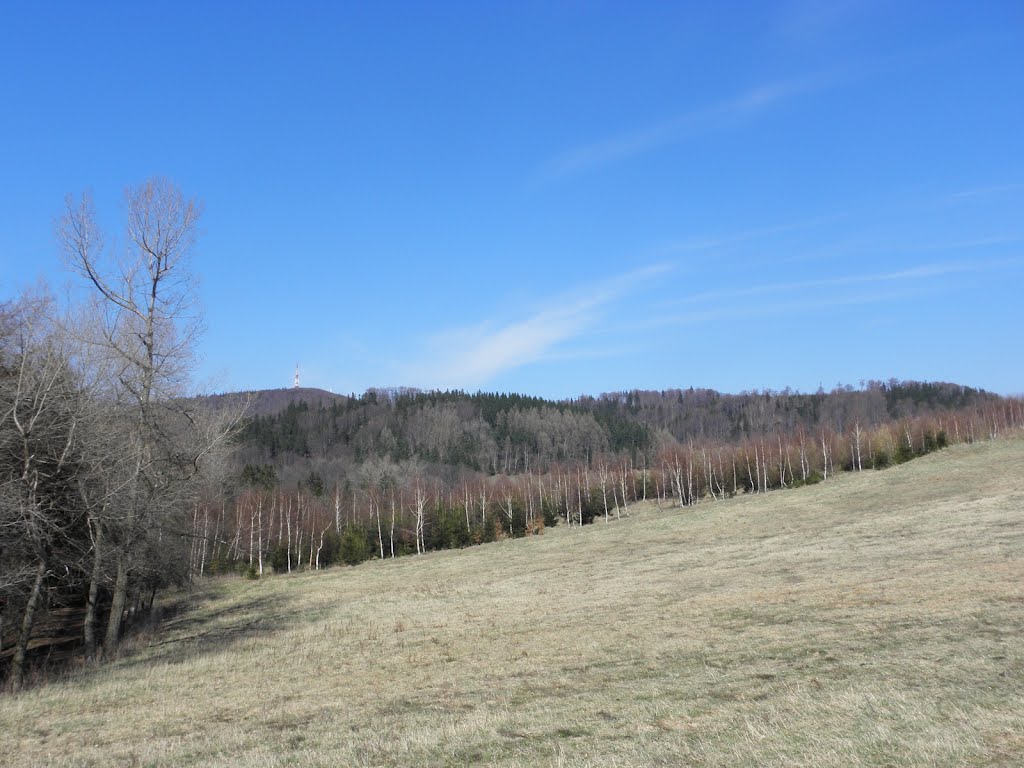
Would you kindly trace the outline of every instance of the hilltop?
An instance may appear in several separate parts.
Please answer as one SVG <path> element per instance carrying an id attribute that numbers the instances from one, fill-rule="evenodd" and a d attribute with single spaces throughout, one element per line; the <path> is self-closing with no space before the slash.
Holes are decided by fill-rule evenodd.
<path id="1" fill-rule="evenodd" d="M 1003 765 L 1024 763 L 1024 646 L 1024 439 L 957 445 L 883 472 L 845 473 L 818 485 L 673 509 L 650 502 L 630 506 L 628 519 L 489 544 L 300 575 L 206 581 L 194 592 L 175 597 L 187 606 L 119 661 L 0 702 L 0 761 L 6 766 L 107 764 L 184 765 L 707 765 Z"/>
<path id="2" fill-rule="evenodd" d="M 303 387 L 292 387 L 263 390 L 249 390 L 203 396 L 199 401 L 216 410 L 228 408 L 239 409 L 244 408 L 245 415 L 249 418 L 257 418 L 275 416 L 291 407 L 297 407 L 303 404 L 307 408 L 320 409 L 346 403 L 350 398 L 317 388 Z"/>

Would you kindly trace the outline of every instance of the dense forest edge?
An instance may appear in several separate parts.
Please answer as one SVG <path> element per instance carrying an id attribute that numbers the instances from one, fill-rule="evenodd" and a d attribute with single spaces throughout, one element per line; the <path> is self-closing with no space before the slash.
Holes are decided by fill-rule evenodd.
<path id="1" fill-rule="evenodd" d="M 874 381 L 810 394 L 765 391 L 728 395 L 709 390 L 636 391 L 554 402 L 516 394 L 371 390 L 357 398 L 310 390 L 278 390 L 267 393 L 278 412 L 259 404 L 264 393 L 251 393 L 256 411 L 235 434 L 229 483 L 194 507 L 189 572 L 194 576 L 237 572 L 257 579 L 269 570 L 284 572 L 468 546 L 504 538 L 539 534 L 552 525 L 579 526 L 623 516 L 632 502 L 653 499 L 683 508 L 740 494 L 759 494 L 821 482 L 838 472 L 883 469 L 954 444 L 994 438 L 1024 427 L 1024 402 L 949 383 Z"/>

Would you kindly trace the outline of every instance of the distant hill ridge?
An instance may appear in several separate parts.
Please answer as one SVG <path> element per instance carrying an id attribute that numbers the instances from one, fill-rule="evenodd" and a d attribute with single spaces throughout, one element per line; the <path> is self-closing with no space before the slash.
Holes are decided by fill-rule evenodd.
<path id="1" fill-rule="evenodd" d="M 450 391 L 421 391 L 409 388 L 371 389 L 358 397 L 340 395 L 314 388 L 292 388 L 221 394 L 206 399 L 214 405 L 238 405 L 248 400 L 247 419 L 237 441 L 236 460 L 243 464 L 273 464 L 285 476 L 316 469 L 333 473 L 378 456 L 400 461 L 416 456 L 432 464 L 494 474 L 514 473 L 560 461 L 590 461 L 599 456 L 617 454 L 653 457 L 665 444 L 698 442 L 735 443 L 767 435 L 828 430 L 840 435 L 857 425 L 865 430 L 884 423 L 980 407 L 1004 401 L 1000 396 L 960 384 L 890 380 L 866 382 L 861 388 L 838 387 L 830 392 L 756 391 L 726 394 L 709 389 L 635 390 L 556 401 L 521 394 Z"/>
<path id="2" fill-rule="evenodd" d="M 348 397 L 317 388 L 305 387 L 292 387 L 264 390 L 252 390 L 211 395 L 199 398 L 215 408 L 239 406 L 248 402 L 246 415 L 250 417 L 258 417 L 276 415 L 291 405 L 303 402 L 314 408 L 329 407 L 334 403 L 347 401 Z"/>

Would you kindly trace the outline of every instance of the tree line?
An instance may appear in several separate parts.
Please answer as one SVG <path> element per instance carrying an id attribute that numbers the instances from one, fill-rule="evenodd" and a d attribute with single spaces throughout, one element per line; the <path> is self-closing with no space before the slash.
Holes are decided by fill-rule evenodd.
<path id="1" fill-rule="evenodd" d="M 655 500 L 660 505 L 688 507 L 745 494 L 761 494 L 822 482 L 840 472 L 880 470 L 955 444 L 996 438 L 1024 430 L 1024 400 L 970 395 L 951 385 L 913 385 L 905 386 L 913 394 L 889 398 L 910 413 L 909 404 L 927 402 L 917 415 L 877 422 L 863 406 L 831 411 L 844 417 L 838 422 L 819 416 L 814 425 L 797 421 L 787 430 L 779 419 L 768 422 L 772 427 L 738 439 L 665 437 L 649 451 L 611 450 L 541 463 L 516 473 L 490 473 L 433 465 L 416 455 L 397 461 L 386 453 L 349 466 L 349 471 L 328 477 L 313 469 L 295 483 L 284 482 L 273 464 L 245 464 L 234 487 L 223 486 L 216 497 L 203 499 L 194 509 L 190 572 L 196 576 L 240 572 L 255 579 L 269 571 L 286 572 L 463 547 L 504 538 L 539 535 L 552 525 L 580 526 L 620 519 L 636 501 Z M 842 389 L 838 400 L 857 402 L 860 392 Z M 889 385 L 867 389 L 871 399 L 889 392 Z M 768 405 L 776 396 L 755 395 Z M 935 409 L 937 401 L 960 407 Z M 939 401 L 935 391 L 950 393 Z"/>

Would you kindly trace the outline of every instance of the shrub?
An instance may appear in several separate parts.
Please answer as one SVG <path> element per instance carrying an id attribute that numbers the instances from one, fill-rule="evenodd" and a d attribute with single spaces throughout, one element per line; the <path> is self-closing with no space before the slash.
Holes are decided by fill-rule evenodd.
<path id="1" fill-rule="evenodd" d="M 369 558 L 370 550 L 366 530 L 359 524 L 349 524 L 345 529 L 340 542 L 340 557 L 343 562 L 349 565 L 355 565 Z"/>
<path id="2" fill-rule="evenodd" d="M 913 447 L 909 442 L 906 436 L 901 434 L 893 459 L 896 464 L 904 463 L 914 458 L 914 451 Z"/>
<path id="3" fill-rule="evenodd" d="M 324 534 L 323 543 L 319 557 L 319 562 L 321 567 L 328 567 L 338 562 L 340 558 L 341 539 L 334 530 L 329 530 Z"/>
<path id="4" fill-rule="evenodd" d="M 272 549 L 269 556 L 269 561 L 272 568 L 275 572 L 281 573 L 287 571 L 288 563 L 288 550 L 286 544 L 282 542 L 278 542 Z"/>
<path id="5" fill-rule="evenodd" d="M 926 430 L 923 435 L 923 440 L 924 452 L 927 453 L 934 451 L 938 449 L 938 442 L 935 436 L 931 430 Z"/>
<path id="6" fill-rule="evenodd" d="M 543 519 L 545 527 L 553 527 L 557 525 L 560 519 L 558 511 L 553 503 L 546 499 L 545 499 L 542 506 Z"/>

